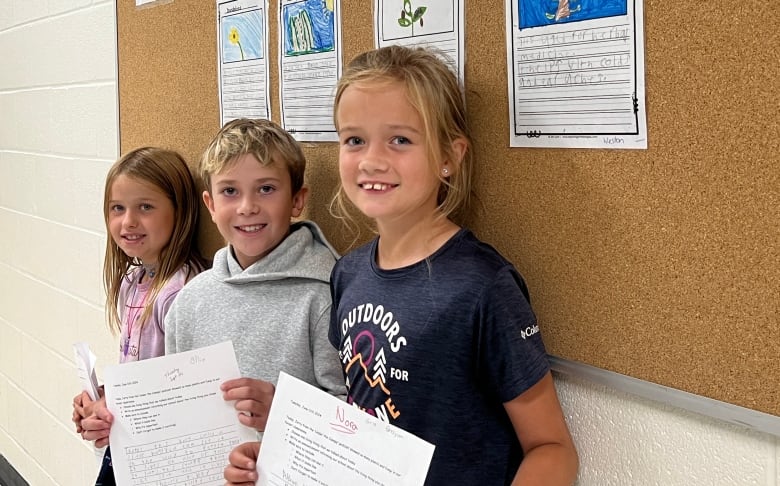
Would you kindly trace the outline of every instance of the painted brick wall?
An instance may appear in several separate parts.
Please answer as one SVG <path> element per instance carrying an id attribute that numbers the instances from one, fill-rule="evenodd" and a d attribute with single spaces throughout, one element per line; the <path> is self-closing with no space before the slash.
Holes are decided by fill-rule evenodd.
<path id="1" fill-rule="evenodd" d="M 88 339 L 102 364 L 116 361 L 112 340 L 103 323 L 101 269 L 105 234 L 102 221 L 103 178 L 118 152 L 115 17 L 113 1 L 57 0 L 5 0 L 0 8 L 0 236 L 0 453 L 32 485 L 82 485 L 94 480 L 95 458 L 92 448 L 75 434 L 70 418 L 72 397 L 79 391 L 73 361 L 72 342 Z"/>

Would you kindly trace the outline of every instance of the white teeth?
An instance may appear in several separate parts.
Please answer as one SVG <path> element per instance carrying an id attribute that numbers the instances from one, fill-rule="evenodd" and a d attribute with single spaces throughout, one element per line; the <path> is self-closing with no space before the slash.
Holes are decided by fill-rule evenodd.
<path id="1" fill-rule="evenodd" d="M 373 184 L 369 183 L 365 183 L 361 185 L 362 188 L 368 190 L 375 190 L 382 191 L 386 190 L 389 186 L 388 184 L 374 183 Z"/>
<path id="2" fill-rule="evenodd" d="M 137 240 L 142 238 L 142 235 L 125 235 L 124 238 L 128 240 Z"/>
<path id="3" fill-rule="evenodd" d="M 263 226 L 264 225 L 252 225 L 250 226 L 242 226 L 239 228 L 243 231 L 248 232 L 255 232 L 260 230 Z"/>

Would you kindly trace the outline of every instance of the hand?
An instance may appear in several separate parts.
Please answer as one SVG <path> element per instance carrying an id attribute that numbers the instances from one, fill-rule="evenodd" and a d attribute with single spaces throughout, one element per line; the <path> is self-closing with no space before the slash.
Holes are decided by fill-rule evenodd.
<path id="1" fill-rule="evenodd" d="M 98 401 L 92 402 L 90 408 L 92 413 L 81 421 L 81 426 L 82 430 L 81 434 L 83 439 L 93 441 L 98 448 L 108 445 L 110 429 L 113 422 L 113 415 L 107 410 L 105 397 L 101 397 Z"/>
<path id="2" fill-rule="evenodd" d="M 236 400 L 235 409 L 240 412 L 238 416 L 240 422 L 261 432 L 265 429 L 271 404 L 275 391 L 275 386 L 270 382 L 248 378 L 241 378 L 227 381 L 222 384 L 223 398 L 227 401 Z"/>
<path id="3" fill-rule="evenodd" d="M 232 450 L 229 455 L 229 464 L 224 471 L 224 477 L 227 482 L 225 486 L 247 486 L 254 485 L 258 478 L 256 470 L 256 462 L 259 455 L 260 442 L 246 442 L 239 445 Z"/>
<path id="4" fill-rule="evenodd" d="M 76 432 L 80 434 L 83 430 L 81 423 L 83 419 L 92 415 L 94 405 L 96 402 L 92 400 L 86 391 L 82 391 L 81 393 L 74 397 L 73 403 L 74 411 L 73 409 L 72 420 L 76 426 Z"/>

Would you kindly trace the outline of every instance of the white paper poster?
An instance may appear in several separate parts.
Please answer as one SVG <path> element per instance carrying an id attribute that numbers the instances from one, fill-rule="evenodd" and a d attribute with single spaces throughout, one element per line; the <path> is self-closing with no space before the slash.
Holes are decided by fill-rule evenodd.
<path id="1" fill-rule="evenodd" d="M 337 141 L 338 137 L 333 121 L 333 103 L 336 85 L 340 76 L 342 67 L 340 20 L 340 0 L 281 0 L 279 15 L 279 76 L 282 126 L 299 141 Z"/>
<path id="2" fill-rule="evenodd" d="M 221 125 L 238 117 L 270 119 L 268 57 L 268 39 L 267 0 L 217 0 L 218 17 L 217 21 L 218 43 L 219 89 Z"/>
<path id="3" fill-rule="evenodd" d="M 464 43 L 464 0 L 429 0 L 425 1 L 415 0 L 374 0 L 375 47 L 382 47 L 393 44 L 397 45 L 430 47 L 443 54 L 446 60 L 462 81 L 464 77 L 465 54 Z"/>
<path id="4" fill-rule="evenodd" d="M 647 149 L 645 94 L 643 15 L 643 0 L 564 0 L 541 2 L 530 0 L 506 0 L 507 23 L 507 66 L 509 95 L 510 147 L 628 148 Z"/>

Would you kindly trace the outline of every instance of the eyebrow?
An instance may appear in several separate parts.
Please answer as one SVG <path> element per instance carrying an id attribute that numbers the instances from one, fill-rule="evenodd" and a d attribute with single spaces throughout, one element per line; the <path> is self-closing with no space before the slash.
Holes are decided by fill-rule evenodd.
<path id="1" fill-rule="evenodd" d="M 265 178 L 260 178 L 249 181 L 249 182 L 253 183 L 257 183 L 278 182 L 282 180 L 277 177 L 263 177 Z M 214 182 L 215 185 L 237 185 L 240 179 L 226 179 L 220 180 Z"/>

